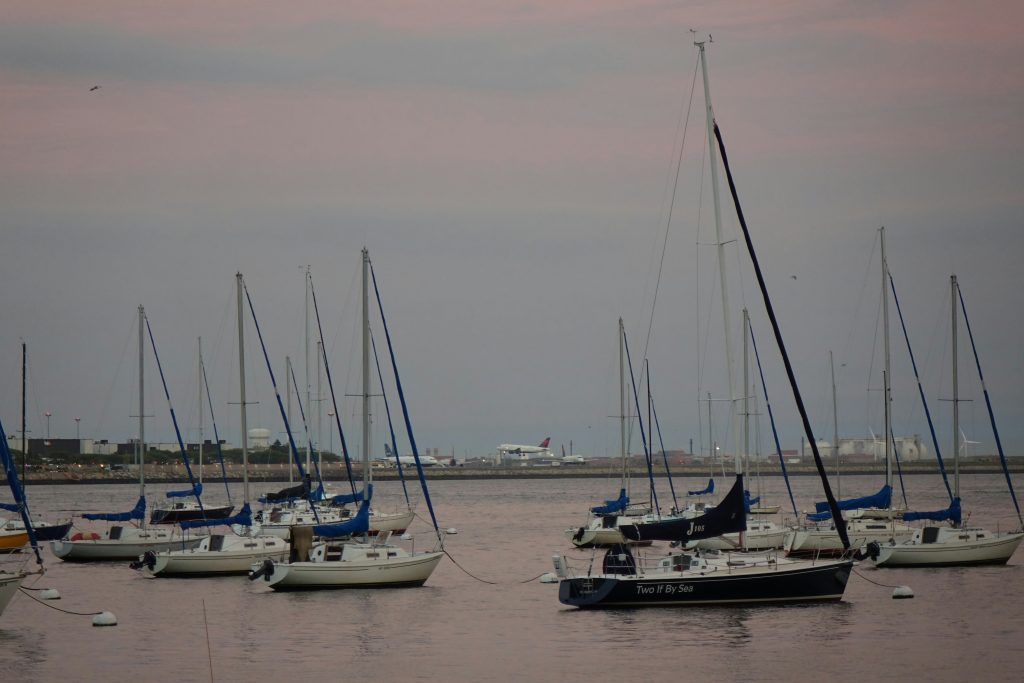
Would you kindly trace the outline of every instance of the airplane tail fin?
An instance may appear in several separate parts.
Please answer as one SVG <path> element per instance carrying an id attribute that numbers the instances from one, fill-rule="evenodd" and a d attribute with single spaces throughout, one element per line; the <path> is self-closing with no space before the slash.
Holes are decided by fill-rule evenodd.
<path id="1" fill-rule="evenodd" d="M 540 445 L 541 448 L 548 448 L 550 441 L 550 437 L 544 439 L 542 443 Z"/>
<path id="2" fill-rule="evenodd" d="M 384 444 L 385 452 L 386 456 L 389 458 L 393 457 L 394 454 L 391 450 L 390 446 L 386 443 Z"/>

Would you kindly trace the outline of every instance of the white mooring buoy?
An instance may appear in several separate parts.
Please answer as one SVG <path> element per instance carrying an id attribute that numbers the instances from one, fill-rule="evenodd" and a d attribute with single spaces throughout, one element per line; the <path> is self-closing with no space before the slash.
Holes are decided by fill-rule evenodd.
<path id="1" fill-rule="evenodd" d="M 540 583 L 559 583 L 559 578 L 554 572 L 549 572 L 542 575 L 539 579 Z"/>
<path id="2" fill-rule="evenodd" d="M 39 596 L 41 600 L 57 600 L 61 599 L 61 593 L 56 589 L 52 588 L 48 588 L 40 591 Z"/>
<path id="3" fill-rule="evenodd" d="M 96 615 L 95 615 L 92 622 L 94 626 L 117 626 L 117 619 L 115 615 L 108 611 L 104 611 Z"/>
<path id="4" fill-rule="evenodd" d="M 458 532 L 456 528 L 452 527 L 447 529 L 446 530 L 446 534 L 451 535 L 456 535 Z"/>
<path id="5" fill-rule="evenodd" d="M 914 594 L 912 590 L 909 586 L 902 585 L 897 587 L 893 590 L 892 597 L 894 599 L 909 599 L 914 598 Z"/>

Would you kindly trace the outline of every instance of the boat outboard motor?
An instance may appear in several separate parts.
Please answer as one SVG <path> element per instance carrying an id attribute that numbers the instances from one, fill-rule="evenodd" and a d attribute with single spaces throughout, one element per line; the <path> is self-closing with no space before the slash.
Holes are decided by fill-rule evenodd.
<path id="1" fill-rule="evenodd" d="M 250 573 L 248 577 L 250 581 L 254 581 L 262 577 L 265 581 L 269 581 L 274 572 L 274 563 L 271 559 L 267 558 L 263 562 L 260 568 Z"/>
<path id="2" fill-rule="evenodd" d="M 574 535 L 572 539 L 573 540 L 578 542 L 581 541 L 586 531 L 586 527 L 580 527 Z"/>
<path id="3" fill-rule="evenodd" d="M 146 567 L 152 571 L 154 569 L 156 562 L 156 552 L 149 550 L 143 554 L 139 560 L 132 561 L 129 565 L 131 569 L 139 570 Z"/>
<path id="4" fill-rule="evenodd" d="M 866 548 L 866 552 L 867 556 L 873 560 L 877 559 L 880 555 L 880 546 L 878 542 L 872 541 L 867 544 Z"/>

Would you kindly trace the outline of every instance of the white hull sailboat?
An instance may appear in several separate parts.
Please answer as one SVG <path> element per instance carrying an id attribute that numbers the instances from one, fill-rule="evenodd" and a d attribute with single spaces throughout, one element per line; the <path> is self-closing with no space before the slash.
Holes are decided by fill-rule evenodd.
<path id="1" fill-rule="evenodd" d="M 443 549 L 429 552 L 411 552 L 389 543 L 391 531 L 382 531 L 373 542 L 367 542 L 371 516 L 370 509 L 373 493 L 369 467 L 370 407 L 371 392 L 369 369 L 370 335 L 369 310 L 369 253 L 364 249 L 362 253 L 362 396 L 363 404 L 362 435 L 363 497 L 357 513 L 345 521 L 338 523 L 321 523 L 311 527 L 293 526 L 290 531 L 291 549 L 289 561 L 277 563 L 269 560 L 253 565 L 250 580 L 262 579 L 273 589 L 279 591 L 358 588 L 384 588 L 421 586 L 426 582 L 445 554 Z M 396 385 L 402 404 L 414 456 L 418 457 L 392 349 L 392 358 Z M 425 482 L 421 477 L 425 500 L 434 517 Z M 434 529 L 440 542 L 441 535 L 434 518 Z M 357 536 L 364 536 L 364 542 L 349 540 Z M 325 539 L 314 543 L 314 536 Z"/>
<path id="2" fill-rule="evenodd" d="M 22 573 L 14 573 L 0 572 L 0 616 L 17 593 L 20 586 L 26 575 Z"/>
<path id="3" fill-rule="evenodd" d="M 208 576 L 238 574 L 247 574 L 254 563 L 259 563 L 266 559 L 281 561 L 288 557 L 289 547 L 284 540 L 274 537 L 259 536 L 251 537 L 234 535 L 214 534 L 203 538 L 199 545 L 191 549 L 145 554 L 141 561 L 147 574 L 157 577 Z"/>
<path id="4" fill-rule="evenodd" d="M 782 548 L 788 529 L 768 520 L 752 519 L 748 517 L 747 528 L 742 536 L 738 533 L 731 533 L 712 538 L 695 541 L 687 545 L 688 549 L 693 548 L 709 550 L 747 550 L 756 551 Z"/>
<path id="5" fill-rule="evenodd" d="M 166 529 L 143 528 L 128 526 L 112 526 L 101 534 L 88 532 L 75 534 L 70 539 L 50 541 L 51 549 L 55 556 L 64 561 L 107 561 L 134 560 L 148 551 L 156 552 L 177 549 L 186 549 L 196 547 L 202 541 L 202 537 L 185 538 L 178 532 Z"/>
<path id="6" fill-rule="evenodd" d="M 1006 564 L 1024 538 L 1023 532 L 995 533 L 979 528 L 960 528 L 927 526 L 917 530 L 911 538 L 901 543 L 879 544 L 877 551 L 869 547 L 868 551 L 876 566 L 889 567 L 964 566 Z"/>
<path id="7" fill-rule="evenodd" d="M 810 555 L 835 555 L 843 553 L 843 546 L 833 523 L 829 522 L 821 524 L 790 529 L 786 534 L 783 547 L 790 556 Z M 851 547 L 859 548 L 873 542 L 877 543 L 900 542 L 908 540 L 915 533 L 915 528 L 903 522 L 877 519 L 855 517 L 846 519 L 846 527 Z"/>
<path id="8" fill-rule="evenodd" d="M 145 517 L 145 490 L 144 463 L 146 448 L 144 422 L 145 411 L 144 398 L 144 331 L 147 323 L 144 308 L 139 305 L 138 314 L 139 382 L 138 393 L 139 436 L 138 447 L 140 498 L 131 513 L 83 515 L 88 519 L 125 522 L 135 519 L 140 521 L 140 527 L 133 526 L 113 525 L 101 533 L 91 532 L 78 532 L 67 539 L 51 541 L 51 549 L 57 558 L 67 561 L 106 561 L 133 560 L 148 551 L 156 551 L 193 548 L 201 542 L 201 537 L 186 538 L 176 530 L 164 528 L 147 528 Z"/>
<path id="9" fill-rule="evenodd" d="M 410 553 L 399 547 L 387 544 L 322 542 L 314 546 L 307 561 L 264 565 L 267 571 L 263 576 L 270 588 L 279 591 L 324 589 L 413 587 L 423 586 L 443 557 L 443 552 Z M 263 563 L 252 566 L 253 572 L 264 568 Z"/>
<path id="10" fill-rule="evenodd" d="M 951 527 L 926 526 L 916 530 L 908 540 L 867 545 L 867 554 L 878 567 L 920 567 L 990 565 L 1006 564 L 1024 538 L 1024 529 L 1007 533 L 993 532 L 977 527 L 966 527 L 960 521 L 959 455 L 961 447 L 959 417 L 957 346 L 957 299 L 963 309 L 969 334 L 970 328 L 955 274 L 951 277 L 952 303 L 951 315 L 952 331 L 952 368 L 954 456 L 954 489 L 951 493 L 951 511 L 955 511 Z M 1003 453 L 976 349 L 974 351 L 980 378 L 1001 458 Z M 923 513 L 920 518 L 945 519 L 944 511 L 939 513 Z M 1010 481 L 1008 471 L 1006 474 L 1008 485 Z"/>

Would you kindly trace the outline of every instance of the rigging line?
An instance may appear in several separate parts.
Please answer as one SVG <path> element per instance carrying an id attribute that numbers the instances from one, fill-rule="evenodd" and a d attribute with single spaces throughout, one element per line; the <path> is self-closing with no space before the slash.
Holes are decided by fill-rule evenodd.
<path id="1" fill-rule="evenodd" d="M 213 663 L 212 650 L 210 644 L 209 628 L 207 614 L 206 604 L 205 599 L 202 599 L 203 617 L 204 623 L 209 666 L 210 680 L 213 683 L 214 679 Z"/>
<path id="2" fill-rule="evenodd" d="M 63 613 L 75 616 L 97 616 L 103 613 L 102 611 L 98 612 L 78 612 L 58 607 L 31 594 L 29 591 L 34 590 L 44 590 L 42 589 L 31 589 L 22 586 L 18 588 L 29 598 L 42 605 Z"/>
<path id="3" fill-rule="evenodd" d="M 666 223 L 664 236 L 655 285 L 651 306 L 651 313 L 644 348 L 643 359 L 647 358 L 652 331 L 656 304 L 659 292 L 664 262 L 675 202 L 685 145 L 686 136 L 691 112 L 699 61 L 699 57 L 696 61 L 691 86 L 685 121 L 683 128 L 682 139 L 679 150 Z"/>
<path id="4" fill-rule="evenodd" d="M 125 355 L 130 346 L 135 334 L 134 328 L 136 323 L 135 315 L 133 313 L 131 324 L 120 354 L 114 377 L 106 393 L 97 423 L 94 428 L 96 434 L 100 434 L 105 421 L 107 412 L 111 403 L 119 372 L 123 364 Z"/>
<path id="5" fill-rule="evenodd" d="M 896 588 L 901 587 L 898 585 L 891 585 L 878 582 L 868 578 L 865 576 L 855 568 L 852 568 L 853 573 L 868 582 L 877 586 L 887 588 Z"/>

